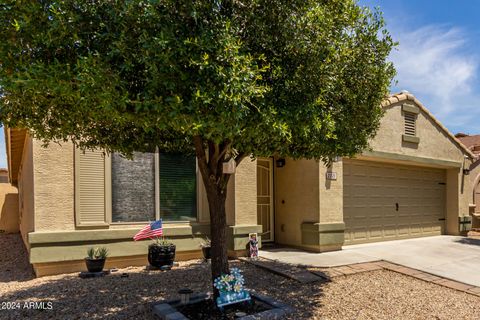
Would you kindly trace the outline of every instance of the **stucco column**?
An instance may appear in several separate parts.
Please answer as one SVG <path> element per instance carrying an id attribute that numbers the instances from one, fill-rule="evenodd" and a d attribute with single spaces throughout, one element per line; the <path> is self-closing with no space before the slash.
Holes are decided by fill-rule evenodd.
<path id="1" fill-rule="evenodd" d="M 260 239 L 262 230 L 261 226 L 257 225 L 257 185 L 256 181 L 257 177 L 257 167 L 256 160 L 252 161 L 250 158 L 245 158 L 236 169 L 235 173 L 230 179 L 228 189 L 226 205 L 227 219 L 227 236 L 229 255 L 234 256 L 244 255 L 246 252 L 249 233 L 258 233 Z"/>
<path id="2" fill-rule="evenodd" d="M 302 226 L 302 232 L 304 240 L 318 242 L 318 251 L 323 252 L 327 251 L 340 250 L 344 240 L 344 234 L 345 226 L 343 220 L 343 162 L 340 160 L 332 163 L 330 166 L 326 166 L 321 162 L 319 162 L 318 180 L 319 184 L 318 188 L 319 196 L 319 218 L 318 222 L 311 224 L 306 222 Z"/>
<path id="3" fill-rule="evenodd" d="M 461 206 L 460 199 L 459 195 L 462 181 L 460 180 L 463 178 L 461 173 L 461 169 L 457 168 L 454 168 L 446 170 L 446 211 L 445 218 L 446 216 L 445 227 L 445 233 L 451 235 L 459 235 L 459 223 L 458 219 L 460 211 Z"/>

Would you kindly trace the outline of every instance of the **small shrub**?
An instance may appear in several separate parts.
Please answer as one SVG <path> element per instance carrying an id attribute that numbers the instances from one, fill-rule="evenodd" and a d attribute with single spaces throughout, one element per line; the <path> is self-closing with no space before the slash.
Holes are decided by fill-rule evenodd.
<path id="1" fill-rule="evenodd" d="M 87 250 L 87 257 L 90 259 L 106 259 L 108 255 L 108 249 L 104 247 L 96 248 L 92 247 Z"/>
<path id="2" fill-rule="evenodd" d="M 171 241 L 162 236 L 161 238 L 157 237 L 156 237 L 154 245 L 155 244 L 159 246 L 171 246 L 175 244 Z"/>
<path id="3" fill-rule="evenodd" d="M 207 236 L 206 239 L 203 239 L 201 244 L 200 245 L 201 248 L 210 247 L 211 247 L 211 241 Z"/>

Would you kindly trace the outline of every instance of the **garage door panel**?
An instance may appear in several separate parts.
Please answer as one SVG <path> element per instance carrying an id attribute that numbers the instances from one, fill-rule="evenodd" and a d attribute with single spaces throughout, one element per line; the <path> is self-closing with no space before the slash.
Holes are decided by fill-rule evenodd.
<path id="1" fill-rule="evenodd" d="M 367 240 L 367 231 L 363 228 L 353 228 L 351 234 L 351 240 L 352 242 L 362 240 Z"/>
<path id="2" fill-rule="evenodd" d="M 377 239 L 381 239 L 384 237 L 383 230 L 383 226 L 372 226 L 370 229 L 369 235 L 370 239 L 374 240 Z"/>
<path id="3" fill-rule="evenodd" d="M 445 184 L 445 171 L 437 169 L 396 165 L 356 160 L 346 160 L 344 164 L 344 218 L 346 226 L 345 237 L 345 244 L 351 244 L 441 234 L 443 226 L 443 221 L 438 221 L 445 216 Z M 398 202 L 398 211 L 395 207 Z"/>
<path id="4" fill-rule="evenodd" d="M 386 225 L 384 229 L 384 234 L 386 238 L 395 238 L 397 235 L 397 226 L 395 225 Z"/>
<path id="5" fill-rule="evenodd" d="M 413 235 L 421 234 L 423 230 L 422 228 L 422 224 L 420 223 L 411 223 L 410 226 L 410 233 Z"/>

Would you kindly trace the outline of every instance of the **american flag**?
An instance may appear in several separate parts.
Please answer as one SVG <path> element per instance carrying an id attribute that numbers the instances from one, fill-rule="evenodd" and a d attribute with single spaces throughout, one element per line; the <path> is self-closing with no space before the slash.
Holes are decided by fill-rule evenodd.
<path id="1" fill-rule="evenodd" d="M 160 219 L 149 224 L 142 228 L 133 238 L 135 241 L 143 239 L 156 237 L 164 235 L 163 234 L 162 223 L 162 219 Z"/>

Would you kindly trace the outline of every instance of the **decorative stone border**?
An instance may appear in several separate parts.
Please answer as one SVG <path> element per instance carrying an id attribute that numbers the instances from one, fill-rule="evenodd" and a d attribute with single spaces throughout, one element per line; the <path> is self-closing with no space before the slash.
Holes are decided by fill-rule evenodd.
<path id="1" fill-rule="evenodd" d="M 253 260 L 246 258 L 241 258 L 240 260 L 251 264 L 287 278 L 295 280 L 301 283 L 307 283 L 319 281 L 327 281 L 334 277 L 350 275 L 365 272 L 379 270 L 387 270 L 392 271 L 416 278 L 424 281 L 439 285 L 470 294 L 480 296 L 480 287 L 467 284 L 438 276 L 425 272 L 386 261 L 382 260 L 372 262 L 352 264 L 336 267 L 316 268 L 305 266 L 301 266 L 284 263 L 262 257 L 257 260 Z M 310 276 L 307 275 L 309 272 Z"/>
<path id="2" fill-rule="evenodd" d="M 261 257 L 255 260 L 248 258 L 241 257 L 239 260 L 248 263 L 255 265 L 255 266 L 266 270 L 284 277 L 289 278 L 304 284 L 320 281 L 324 281 L 328 280 L 328 276 L 319 272 L 310 272 L 306 266 L 298 266 L 279 262 L 275 260 L 272 260 Z"/>
<path id="3" fill-rule="evenodd" d="M 238 319 L 242 320 L 269 319 L 279 319 L 286 315 L 294 312 L 293 308 L 269 297 L 250 292 L 252 298 L 270 306 L 272 308 L 256 314 L 245 316 Z M 173 299 L 154 304 L 152 309 L 154 316 L 155 316 L 163 320 L 190 320 L 186 317 L 176 309 L 180 304 L 180 299 Z M 197 294 L 191 296 L 189 304 L 197 303 L 210 298 L 210 296 L 206 294 Z"/>
<path id="4" fill-rule="evenodd" d="M 434 275 L 426 272 L 381 260 L 381 261 L 354 264 L 337 267 L 325 268 L 321 268 L 321 271 L 311 271 L 312 273 L 320 275 L 326 274 L 332 278 L 342 276 L 383 269 L 395 272 L 428 282 L 477 296 L 480 296 L 480 287 L 475 286 L 460 282 Z"/>

